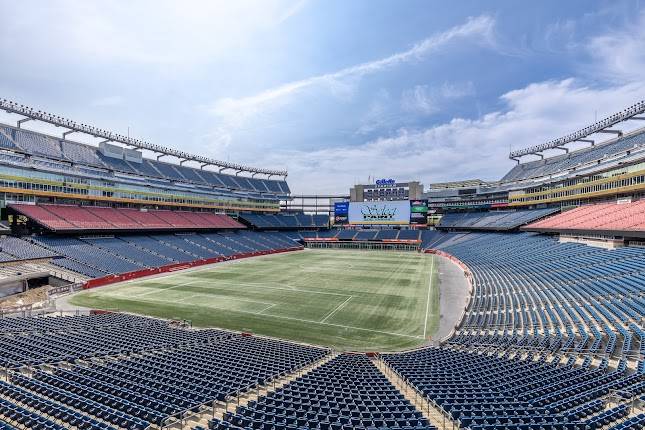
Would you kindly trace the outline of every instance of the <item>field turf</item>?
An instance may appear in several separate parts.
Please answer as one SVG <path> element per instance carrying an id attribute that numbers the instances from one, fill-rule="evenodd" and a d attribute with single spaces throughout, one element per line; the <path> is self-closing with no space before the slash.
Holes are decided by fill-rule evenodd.
<path id="1" fill-rule="evenodd" d="M 333 347 L 339 350 L 396 350 L 420 345 L 436 331 L 439 319 L 439 283 L 432 255 L 411 252 L 356 251 L 351 250 L 307 250 L 228 262 L 203 269 L 175 273 L 167 276 L 129 282 L 82 292 L 72 297 L 71 302 L 76 305 L 101 309 L 113 309 L 166 318 L 191 320 L 194 326 L 224 328 Z"/>

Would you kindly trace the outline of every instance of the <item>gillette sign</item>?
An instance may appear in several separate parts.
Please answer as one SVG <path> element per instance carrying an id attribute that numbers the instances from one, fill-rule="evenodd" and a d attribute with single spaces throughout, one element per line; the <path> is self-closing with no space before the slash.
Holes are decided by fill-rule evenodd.
<path id="1" fill-rule="evenodd" d="M 375 181 L 376 185 L 383 186 L 391 185 L 395 185 L 396 183 L 397 182 L 393 179 L 379 179 Z"/>

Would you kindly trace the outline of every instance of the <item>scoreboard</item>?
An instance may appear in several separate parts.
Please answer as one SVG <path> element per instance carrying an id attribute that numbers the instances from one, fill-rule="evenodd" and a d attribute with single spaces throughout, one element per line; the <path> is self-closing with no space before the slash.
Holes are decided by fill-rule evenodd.
<path id="1" fill-rule="evenodd" d="M 418 226 L 427 225 L 428 209 L 427 200 L 400 200 L 398 201 L 345 202 L 336 202 L 334 205 L 334 225 L 340 225 L 416 225 Z"/>
<path id="2" fill-rule="evenodd" d="M 401 200 L 397 201 L 383 201 L 361 202 L 349 202 L 348 218 L 349 224 L 358 225 L 408 225 L 410 222 L 410 200 Z"/>

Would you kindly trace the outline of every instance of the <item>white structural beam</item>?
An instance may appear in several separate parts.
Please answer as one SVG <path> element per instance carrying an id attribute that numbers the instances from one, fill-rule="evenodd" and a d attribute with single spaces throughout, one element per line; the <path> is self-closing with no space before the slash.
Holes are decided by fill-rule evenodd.
<path id="1" fill-rule="evenodd" d="M 74 121 L 42 111 L 36 110 L 30 107 L 16 103 L 12 101 L 0 98 L 0 109 L 26 117 L 19 121 L 19 125 L 29 120 L 35 120 L 66 128 L 72 131 L 86 134 L 112 142 L 117 142 L 137 148 L 151 151 L 155 153 L 160 154 L 157 158 L 167 155 L 181 159 L 193 161 L 207 165 L 213 165 L 225 170 L 230 169 L 238 171 L 276 176 L 286 177 L 288 171 L 259 168 L 221 161 L 202 156 L 196 155 L 150 143 L 142 140 L 132 138 L 84 124 L 80 124 Z"/>
<path id="2" fill-rule="evenodd" d="M 627 108 L 620 112 L 616 113 L 593 124 L 568 135 L 559 138 L 542 144 L 527 148 L 510 152 L 509 158 L 516 159 L 523 156 L 540 153 L 546 150 L 557 148 L 572 142 L 579 141 L 584 141 L 583 139 L 593 134 L 602 132 L 618 134 L 618 130 L 605 130 L 621 122 L 632 119 L 638 115 L 645 113 L 645 99 Z"/>

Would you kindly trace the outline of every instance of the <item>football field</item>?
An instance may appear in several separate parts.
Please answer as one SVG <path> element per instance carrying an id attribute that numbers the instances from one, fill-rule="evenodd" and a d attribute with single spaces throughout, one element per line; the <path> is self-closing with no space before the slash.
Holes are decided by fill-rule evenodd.
<path id="1" fill-rule="evenodd" d="M 357 251 L 353 250 L 307 250 L 234 261 L 150 279 L 132 281 L 82 292 L 72 297 L 71 304 L 100 309 L 112 309 L 165 318 L 190 320 L 194 326 L 224 328 L 333 347 L 340 350 L 394 350 L 420 345 L 438 329 L 440 287 L 433 255 L 409 252 Z"/>

